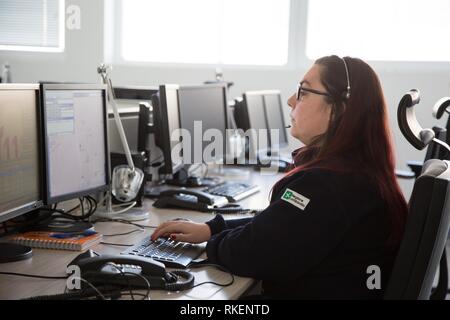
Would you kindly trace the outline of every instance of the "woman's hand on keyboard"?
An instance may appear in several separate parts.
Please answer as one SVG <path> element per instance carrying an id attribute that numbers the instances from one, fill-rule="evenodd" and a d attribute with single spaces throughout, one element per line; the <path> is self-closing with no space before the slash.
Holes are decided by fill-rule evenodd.
<path id="1" fill-rule="evenodd" d="M 208 225 L 204 223 L 197 223 L 189 221 L 167 221 L 158 226 L 153 233 L 151 237 L 153 241 L 161 237 L 168 237 L 173 240 L 183 242 L 196 243 L 200 243 L 208 241 L 211 237 L 211 231 Z"/>

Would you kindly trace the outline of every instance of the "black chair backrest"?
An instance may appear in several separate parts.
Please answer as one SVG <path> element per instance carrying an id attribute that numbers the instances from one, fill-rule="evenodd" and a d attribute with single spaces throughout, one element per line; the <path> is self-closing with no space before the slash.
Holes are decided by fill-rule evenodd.
<path id="1" fill-rule="evenodd" d="M 428 145 L 426 155 L 424 161 L 425 161 L 432 159 L 436 159 L 445 160 L 449 159 L 447 150 L 444 148 L 439 144 L 433 141 Z M 431 129 L 435 132 L 435 137 L 440 140 L 444 142 L 448 141 L 447 140 L 447 129 L 446 129 L 439 127 L 435 126 Z"/>
<path id="2" fill-rule="evenodd" d="M 386 299 L 430 299 L 433 281 L 440 261 L 443 256 L 450 224 L 450 162 L 433 159 L 428 161 L 424 164 L 422 173 L 415 183 L 409 205 L 409 213 L 403 237 L 384 297 Z M 444 283 L 445 289 L 448 285 Z M 442 280 L 447 281 L 446 277 Z"/>

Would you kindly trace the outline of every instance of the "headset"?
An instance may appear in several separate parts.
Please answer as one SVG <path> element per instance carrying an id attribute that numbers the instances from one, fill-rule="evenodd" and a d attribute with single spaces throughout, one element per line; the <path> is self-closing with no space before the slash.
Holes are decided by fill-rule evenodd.
<path id="1" fill-rule="evenodd" d="M 347 91 L 343 92 L 342 97 L 344 100 L 348 100 L 350 98 L 351 94 L 351 90 L 349 74 L 347 63 L 344 58 L 341 58 L 344 64 L 346 74 L 347 86 L 346 90 Z"/>

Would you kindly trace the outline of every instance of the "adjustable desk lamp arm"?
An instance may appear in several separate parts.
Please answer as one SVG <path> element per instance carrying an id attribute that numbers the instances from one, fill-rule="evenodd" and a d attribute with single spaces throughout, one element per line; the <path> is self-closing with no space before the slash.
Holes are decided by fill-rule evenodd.
<path id="1" fill-rule="evenodd" d="M 121 141 L 122 145 L 124 149 L 127 162 L 133 173 L 135 172 L 135 168 L 134 163 L 132 159 L 131 153 L 125 134 L 116 103 L 115 100 L 115 96 L 111 80 L 108 74 L 108 66 L 103 64 L 98 67 L 97 71 L 102 76 L 103 83 L 107 85 L 107 94 L 108 100 L 111 104 L 113 111 L 116 125 Z"/>

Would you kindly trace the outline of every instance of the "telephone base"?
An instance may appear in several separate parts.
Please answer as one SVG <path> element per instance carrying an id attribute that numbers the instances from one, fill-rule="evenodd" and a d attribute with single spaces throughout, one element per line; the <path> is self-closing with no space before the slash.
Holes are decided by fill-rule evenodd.
<path id="1" fill-rule="evenodd" d="M 105 207 L 101 209 L 97 209 L 97 210 L 94 215 L 99 218 L 113 219 L 117 219 L 129 221 L 138 221 L 145 220 L 149 218 L 149 212 L 141 209 L 134 208 L 130 209 L 123 213 L 117 213 L 113 211 L 107 211 Z"/>

